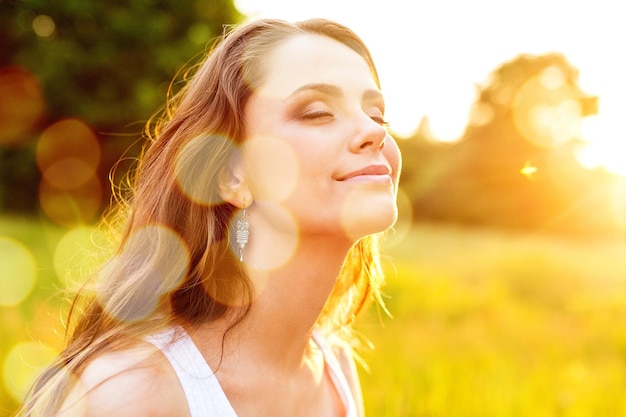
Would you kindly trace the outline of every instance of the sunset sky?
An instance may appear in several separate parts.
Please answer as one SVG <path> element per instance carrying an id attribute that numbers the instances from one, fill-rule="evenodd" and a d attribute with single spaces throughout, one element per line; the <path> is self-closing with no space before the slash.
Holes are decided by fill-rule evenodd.
<path id="1" fill-rule="evenodd" d="M 314 2 L 298 2 L 286 0 L 236 0 L 237 7 L 250 18 L 271 17 L 295 20 L 313 17 L 327 17 L 348 25 L 362 37 L 371 49 L 380 72 L 382 85 L 388 104 L 387 116 L 395 132 L 408 135 L 424 115 L 429 117 L 434 134 L 444 140 L 453 140 L 459 136 L 466 124 L 470 107 L 475 98 L 476 84 L 484 83 L 491 70 L 522 53 L 540 54 L 559 51 L 580 71 L 579 85 L 587 94 L 599 96 L 599 114 L 583 122 L 582 134 L 591 144 L 580 160 L 590 167 L 602 164 L 614 171 L 626 174 L 626 142 L 626 128 L 623 123 L 626 92 L 626 60 L 622 57 L 623 41 L 626 37 L 626 22 L 619 1 L 603 0 L 590 1 L 564 0 L 436 0 L 420 1 L 318 0 Z"/>

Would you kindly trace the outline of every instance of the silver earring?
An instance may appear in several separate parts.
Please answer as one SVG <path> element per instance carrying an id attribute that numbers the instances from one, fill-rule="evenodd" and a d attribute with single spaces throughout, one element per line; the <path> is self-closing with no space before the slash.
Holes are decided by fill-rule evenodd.
<path id="1" fill-rule="evenodd" d="M 249 234 L 249 224 L 246 217 L 247 212 L 247 208 L 244 208 L 241 216 L 237 222 L 236 241 L 238 245 L 239 253 L 239 258 L 242 263 L 243 260 L 244 248 L 248 242 Z"/>

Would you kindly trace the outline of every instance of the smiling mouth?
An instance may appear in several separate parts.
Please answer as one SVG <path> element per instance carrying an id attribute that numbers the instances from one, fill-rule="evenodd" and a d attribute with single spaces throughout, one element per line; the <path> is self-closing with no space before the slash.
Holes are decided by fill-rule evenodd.
<path id="1" fill-rule="evenodd" d="M 373 165 L 349 173 L 337 180 L 341 182 L 362 183 L 387 184 L 392 184 L 391 170 L 386 165 Z"/>

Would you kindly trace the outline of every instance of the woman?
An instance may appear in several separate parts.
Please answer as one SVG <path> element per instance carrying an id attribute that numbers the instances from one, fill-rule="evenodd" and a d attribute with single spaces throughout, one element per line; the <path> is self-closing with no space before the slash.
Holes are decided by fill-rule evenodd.
<path id="1" fill-rule="evenodd" d="M 67 346 L 53 366 L 40 378 L 24 408 L 27 415 L 88 416 L 362 416 L 363 406 L 351 348 L 350 324 L 369 299 L 379 300 L 382 280 L 376 234 L 392 226 L 397 217 L 396 196 L 401 158 L 396 144 L 386 131 L 383 100 L 375 68 L 367 48 L 353 32 L 337 23 L 318 19 L 293 24 L 275 20 L 259 20 L 240 26 L 224 36 L 184 88 L 173 98 L 151 135 L 152 142 L 139 163 L 118 251 L 99 273 L 93 291 L 75 302 L 74 324 Z"/>

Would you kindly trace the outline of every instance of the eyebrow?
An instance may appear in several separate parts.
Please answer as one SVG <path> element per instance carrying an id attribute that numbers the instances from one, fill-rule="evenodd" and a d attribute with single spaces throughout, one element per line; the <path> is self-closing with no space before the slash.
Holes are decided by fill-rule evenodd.
<path id="1" fill-rule="evenodd" d="M 343 94 L 341 89 L 337 86 L 331 84 L 321 83 L 310 83 L 302 86 L 298 88 L 290 94 L 288 98 L 292 97 L 307 91 L 317 91 L 333 97 L 341 97 Z M 380 91 L 373 89 L 369 89 L 364 92 L 362 96 L 364 100 L 379 100 L 383 101 L 383 95 Z"/>

